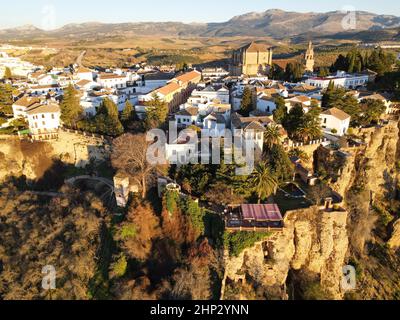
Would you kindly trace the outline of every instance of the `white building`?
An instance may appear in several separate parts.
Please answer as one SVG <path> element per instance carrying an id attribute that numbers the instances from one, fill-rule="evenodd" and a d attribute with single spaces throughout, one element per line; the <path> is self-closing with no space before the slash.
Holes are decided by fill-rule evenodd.
<path id="1" fill-rule="evenodd" d="M 266 117 L 242 117 L 237 113 L 233 113 L 231 117 L 231 130 L 239 130 L 240 134 L 243 138 L 242 143 L 243 147 L 245 147 L 247 141 L 253 141 L 256 148 L 259 152 L 263 152 L 264 137 L 265 127 L 269 124 L 273 122 L 270 118 Z"/>
<path id="2" fill-rule="evenodd" d="M 227 87 L 220 85 L 211 85 L 201 89 L 197 88 L 197 89 L 193 91 L 191 96 L 188 101 L 189 103 L 194 102 L 200 101 L 204 103 L 204 102 L 208 101 L 209 102 L 214 100 L 218 100 L 222 103 L 227 105 L 230 101 L 230 95 L 229 90 Z"/>
<path id="3" fill-rule="evenodd" d="M 21 117 L 26 118 L 27 116 L 27 110 L 32 107 L 36 105 L 36 106 L 40 105 L 41 101 L 40 99 L 36 97 L 31 97 L 25 96 L 15 102 L 12 106 L 14 118 L 16 119 Z"/>
<path id="4" fill-rule="evenodd" d="M 222 137 L 225 135 L 226 127 L 226 120 L 222 114 L 218 113 L 212 113 L 203 119 L 203 129 L 208 130 L 208 133 L 210 137 Z"/>
<path id="5" fill-rule="evenodd" d="M 47 140 L 54 139 L 58 137 L 58 131 L 60 127 L 60 110 L 59 105 L 55 104 L 41 104 L 30 107 L 27 111 L 27 119 L 29 124 L 29 128 L 31 135 L 34 140 Z"/>
<path id="6" fill-rule="evenodd" d="M 189 107 L 189 108 L 181 110 L 175 114 L 175 120 L 178 127 L 186 127 L 192 125 L 197 125 L 198 123 L 198 118 L 199 112 L 198 114 L 198 109 L 194 107 Z"/>
<path id="7" fill-rule="evenodd" d="M 204 79 L 217 80 L 221 79 L 228 76 L 229 74 L 229 72 L 222 68 L 206 68 L 202 70 L 202 75 Z"/>
<path id="8" fill-rule="evenodd" d="M 326 133 L 335 135 L 342 136 L 346 134 L 350 126 L 351 116 L 341 110 L 337 108 L 331 108 L 331 109 L 324 111 L 320 116 L 321 121 L 321 125 L 323 129 Z"/>
<path id="9" fill-rule="evenodd" d="M 77 81 L 84 80 L 93 81 L 93 72 L 89 69 L 84 67 L 80 67 L 76 70 L 75 74 L 75 78 Z"/>
<path id="10" fill-rule="evenodd" d="M 297 105 L 301 105 L 303 107 L 303 111 L 306 113 L 308 113 L 310 109 L 312 101 L 312 99 L 311 98 L 307 96 L 302 95 L 300 96 L 296 96 L 285 100 L 285 105 L 287 108 L 287 112 L 289 113 L 292 109 L 294 107 Z"/>
<path id="11" fill-rule="evenodd" d="M 324 77 L 312 77 L 306 80 L 306 84 L 315 87 L 323 89 L 328 88 L 330 81 L 334 83 L 335 87 L 343 87 L 347 89 L 355 89 L 359 87 L 367 85 L 371 77 L 366 73 L 362 73 L 348 74 L 342 71 L 338 71 L 336 75 L 332 76 Z"/>
<path id="12" fill-rule="evenodd" d="M 140 79 L 140 77 L 135 74 L 129 73 L 124 74 L 106 73 L 100 73 L 98 76 L 97 81 L 103 88 L 116 89 L 123 89 L 127 88 L 128 84 L 128 82 L 132 82 L 136 81 Z"/>
<path id="13" fill-rule="evenodd" d="M 262 95 L 257 97 L 257 110 L 258 110 L 263 113 L 267 113 L 271 114 L 275 109 L 276 111 L 276 106 L 275 99 L 272 97 L 271 97 L 264 95 Z"/>

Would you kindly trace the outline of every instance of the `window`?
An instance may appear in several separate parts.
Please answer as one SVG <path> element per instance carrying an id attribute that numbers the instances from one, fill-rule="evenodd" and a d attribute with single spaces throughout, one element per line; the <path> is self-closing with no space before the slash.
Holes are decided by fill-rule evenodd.
<path id="1" fill-rule="evenodd" d="M 43 127 L 44 126 L 46 125 L 44 120 L 42 123 Z"/>
<path id="2" fill-rule="evenodd" d="M 53 114 L 51 114 L 51 118 L 54 120 L 55 119 L 55 115 Z"/>
<path id="3" fill-rule="evenodd" d="M 327 118 L 324 119 L 324 124 L 328 123 L 327 122 Z"/>
<path id="4" fill-rule="evenodd" d="M 42 119 L 46 118 L 45 117 L 44 113 L 43 115 L 42 113 Z"/>

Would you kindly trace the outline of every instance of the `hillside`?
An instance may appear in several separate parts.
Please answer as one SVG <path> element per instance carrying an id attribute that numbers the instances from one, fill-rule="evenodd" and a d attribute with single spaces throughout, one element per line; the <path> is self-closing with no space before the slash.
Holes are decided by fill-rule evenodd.
<path id="1" fill-rule="evenodd" d="M 344 38 L 347 33 L 351 37 L 357 36 L 358 32 L 371 30 L 375 31 L 390 28 L 400 27 L 400 17 L 388 15 L 378 15 L 366 12 L 356 12 L 357 18 L 357 24 L 356 29 L 348 33 L 343 31 L 342 23 L 345 13 L 338 11 L 323 13 L 306 13 L 290 12 L 274 9 L 259 13 L 255 12 L 234 17 L 228 21 L 221 23 L 210 23 L 188 24 L 177 22 L 147 22 L 110 24 L 93 22 L 78 24 L 69 24 L 55 30 L 45 31 L 29 25 L 11 29 L 0 30 L 0 40 L 45 39 L 95 39 L 119 37 L 147 36 L 196 37 L 229 37 L 242 36 L 263 37 L 267 36 L 277 39 L 302 35 L 327 35 L 340 34 Z"/>

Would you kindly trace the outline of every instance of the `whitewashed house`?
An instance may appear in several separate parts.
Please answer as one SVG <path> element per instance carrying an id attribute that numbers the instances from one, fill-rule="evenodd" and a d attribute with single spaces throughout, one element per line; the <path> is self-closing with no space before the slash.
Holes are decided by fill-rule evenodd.
<path id="1" fill-rule="evenodd" d="M 84 67 L 79 67 L 76 71 L 76 77 L 77 81 L 84 80 L 92 81 L 94 80 L 93 76 L 93 72 L 89 69 Z"/>
<path id="2" fill-rule="evenodd" d="M 265 127 L 272 122 L 273 122 L 270 118 L 266 117 L 242 117 L 237 113 L 233 113 L 231 117 L 231 130 L 238 130 L 243 140 L 242 141 L 243 147 L 245 147 L 247 141 L 252 141 L 255 147 L 259 152 L 263 152 L 264 142 L 264 137 Z"/>
<path id="3" fill-rule="evenodd" d="M 60 110 L 59 105 L 51 103 L 52 104 L 42 104 L 35 106 L 30 107 L 27 111 L 27 118 L 29 126 L 30 133 L 33 140 L 47 140 L 54 139 L 58 138 L 58 131 L 60 127 Z"/>
<path id="4" fill-rule="evenodd" d="M 263 95 L 257 97 L 257 110 L 261 111 L 259 112 L 267 113 L 271 114 L 276 108 L 275 98 L 269 96 Z"/>
<path id="5" fill-rule="evenodd" d="M 197 125 L 198 118 L 199 112 L 198 114 L 198 109 L 194 107 L 189 107 L 189 108 L 181 110 L 175 114 L 175 120 L 178 127 L 186 127 L 192 125 Z"/>
<path id="6" fill-rule="evenodd" d="M 225 135 L 226 125 L 226 120 L 224 116 L 222 114 L 213 112 L 204 118 L 203 123 L 203 129 L 208 130 L 208 133 L 210 137 L 222 137 Z"/>
<path id="7" fill-rule="evenodd" d="M 34 97 L 25 96 L 15 102 L 12 106 L 14 118 L 16 119 L 21 117 L 26 118 L 27 116 L 27 110 L 31 107 L 38 105 L 42 102 L 39 98 L 35 97 Z"/>
<path id="8" fill-rule="evenodd" d="M 321 125 L 325 133 L 341 136 L 346 134 L 350 126 L 351 116 L 341 110 L 337 108 L 331 108 L 331 109 L 324 111 L 320 116 L 321 121 Z"/>
<path id="9" fill-rule="evenodd" d="M 209 101 L 217 100 L 224 104 L 228 104 L 230 101 L 230 93 L 228 88 L 222 85 L 210 85 L 201 90 L 198 88 L 192 92 L 191 99 L 195 100 L 197 99 L 201 101 Z"/>
<path id="10" fill-rule="evenodd" d="M 324 77 L 311 77 L 304 82 L 308 85 L 323 89 L 328 88 L 330 81 L 334 83 L 335 87 L 343 87 L 347 89 L 355 89 L 359 87 L 367 85 L 370 80 L 370 75 L 367 73 L 360 73 L 348 74 L 343 71 L 338 71 L 336 75 Z"/>

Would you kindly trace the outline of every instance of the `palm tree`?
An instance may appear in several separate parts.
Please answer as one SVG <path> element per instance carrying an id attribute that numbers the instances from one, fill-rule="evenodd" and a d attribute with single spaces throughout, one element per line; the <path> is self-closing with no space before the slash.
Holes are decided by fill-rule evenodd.
<path id="1" fill-rule="evenodd" d="M 295 149 L 294 149 L 289 152 L 289 156 L 292 157 L 296 157 L 305 162 L 307 162 L 311 159 L 310 158 L 307 153 L 297 148 Z"/>
<path id="2" fill-rule="evenodd" d="M 268 165 L 268 164 L 263 162 L 263 163 L 258 164 L 251 178 L 251 184 L 253 188 L 254 192 L 256 192 L 258 196 L 258 203 L 260 203 L 271 195 L 276 193 L 278 186 L 278 182 L 275 174 Z"/>
<path id="3" fill-rule="evenodd" d="M 296 136 L 300 139 L 305 142 L 308 142 L 314 139 L 318 139 L 322 137 L 322 132 L 321 127 L 319 123 L 315 121 L 306 121 L 297 131 Z"/>
<path id="4" fill-rule="evenodd" d="M 271 149 L 274 145 L 279 143 L 281 134 L 280 133 L 280 127 L 277 125 L 273 124 L 269 126 L 268 126 L 264 134 L 264 138 L 265 144 L 268 148 L 269 149 Z"/>

